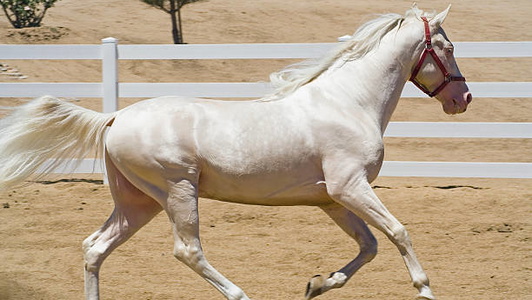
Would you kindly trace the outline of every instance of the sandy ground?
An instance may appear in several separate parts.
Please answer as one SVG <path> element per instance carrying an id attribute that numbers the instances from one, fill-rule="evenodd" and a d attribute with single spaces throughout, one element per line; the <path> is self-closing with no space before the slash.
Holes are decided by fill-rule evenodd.
<path id="1" fill-rule="evenodd" d="M 531 217 L 532 207 L 532 182 L 528 180 L 425 178 L 381 178 L 374 183 L 376 191 L 393 213 L 407 226 L 419 257 L 429 276 L 435 293 L 441 299 L 532 299 Z M 252 299 L 301 299 L 308 279 L 315 274 L 327 274 L 341 267 L 356 255 L 357 246 L 316 207 L 264 207 L 229 204 L 204 199 L 201 203 L 201 232 L 206 253 L 212 264 L 245 290 Z M 40 182 L 0 193 L 0 299 L 82 299 L 83 295 L 81 241 L 101 225 L 114 208 L 108 190 L 97 175 L 87 175 L 55 181 Z M 331 42 L 339 36 L 352 32 L 375 13 L 402 13 L 410 7 L 411 1 L 378 0 L 369 2 L 356 1 L 273 0 L 269 1 L 212 0 L 188 5 L 183 11 L 186 41 L 190 43 Z M 104 37 L 115 36 L 122 43 L 169 43 L 169 17 L 137 0 L 89 1 L 61 0 L 50 10 L 41 29 L 11 30 L 6 19 L 0 15 L 0 43 L 97 44 Z M 109 258 L 103 266 L 101 290 L 103 299 L 222 299 L 218 293 L 194 273 L 176 261 L 172 254 L 171 232 L 166 216 L 161 214 Z M 509 1 L 465 1 L 456 2 L 444 27 L 452 41 L 511 41 L 532 40 L 532 2 L 527 0 Z M 120 64 L 120 77 L 123 82 L 244 81 L 267 80 L 267 75 L 292 61 L 125 61 Z M 528 140 L 497 140 L 387 139 L 387 160 L 468 161 L 506 161 L 531 162 L 532 142 Z M 343 288 L 329 292 L 317 299 L 412 299 L 415 294 L 397 250 L 382 234 L 376 232 L 380 245 L 379 255 Z M 484 121 L 529 122 L 532 111 L 531 99 L 476 99 L 466 114 L 451 117 L 444 114 L 434 99 L 402 99 L 393 120 L 412 121 Z M 28 78 L 18 79 L 2 75 L 0 81 L 87 82 L 100 80 L 100 62 L 86 61 L 4 61 Z M 459 59 L 459 66 L 469 81 L 532 81 L 532 59 Z M 440 1 L 418 1 L 422 9 L 441 11 L 447 4 Z M 99 99 L 66 99 L 86 107 L 100 109 Z M 26 99 L 0 99 L 0 107 L 23 103 Z M 123 99 L 122 107 L 137 99 Z"/>

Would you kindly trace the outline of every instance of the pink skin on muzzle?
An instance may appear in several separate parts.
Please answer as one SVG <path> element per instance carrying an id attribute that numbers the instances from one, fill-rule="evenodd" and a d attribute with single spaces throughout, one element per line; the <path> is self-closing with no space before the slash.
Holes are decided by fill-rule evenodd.
<path id="1" fill-rule="evenodd" d="M 443 109 L 445 113 L 450 114 L 456 114 L 465 112 L 469 103 L 473 100 L 472 94 L 469 91 L 469 89 L 465 82 L 455 81 L 449 83 L 435 98 L 439 100 L 442 104 Z"/>

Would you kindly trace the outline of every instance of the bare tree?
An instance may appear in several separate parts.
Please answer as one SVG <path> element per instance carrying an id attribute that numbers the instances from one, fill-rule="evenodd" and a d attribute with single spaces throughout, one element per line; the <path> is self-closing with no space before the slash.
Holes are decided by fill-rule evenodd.
<path id="1" fill-rule="evenodd" d="M 160 9 L 167 13 L 171 16 L 172 29 L 172 33 L 174 44 L 180 44 L 184 43 L 183 38 L 182 30 L 181 13 L 181 8 L 187 4 L 195 2 L 203 1 L 205 0 L 141 0 L 144 2 Z"/>

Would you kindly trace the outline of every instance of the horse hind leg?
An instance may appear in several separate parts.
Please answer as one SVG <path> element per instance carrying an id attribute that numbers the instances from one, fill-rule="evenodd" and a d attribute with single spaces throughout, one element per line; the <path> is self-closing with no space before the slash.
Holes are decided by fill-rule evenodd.
<path id="1" fill-rule="evenodd" d="M 364 265 L 372 260 L 377 255 L 377 241 L 364 221 L 360 218 L 342 206 L 338 205 L 330 205 L 325 207 L 321 207 L 324 212 L 327 213 L 332 220 L 359 244 L 360 250 L 359 254 L 343 268 L 336 272 L 331 273 L 328 278 L 318 275 L 314 276 L 308 283 L 305 295 L 305 299 L 311 299 L 326 292 L 331 289 L 341 287 Z"/>
<path id="2" fill-rule="evenodd" d="M 170 187 L 167 203 L 166 211 L 172 224 L 174 236 L 174 255 L 177 259 L 185 264 L 212 285 L 228 299 L 233 300 L 249 300 L 245 293 L 237 286 L 227 279 L 213 267 L 210 264 L 205 257 L 202 248 L 199 236 L 199 221 L 198 210 L 197 181 L 188 179 L 178 179 Z"/>
<path id="3" fill-rule="evenodd" d="M 142 192 L 134 186 L 120 173 L 109 159 L 106 159 L 106 163 L 108 174 L 110 188 L 115 204 L 114 210 L 109 218 L 100 229 L 84 240 L 83 245 L 85 264 L 85 291 L 86 299 L 91 300 L 99 299 L 99 270 L 104 260 L 110 255 L 112 251 L 125 242 L 162 210 L 161 206 L 153 199 Z"/>

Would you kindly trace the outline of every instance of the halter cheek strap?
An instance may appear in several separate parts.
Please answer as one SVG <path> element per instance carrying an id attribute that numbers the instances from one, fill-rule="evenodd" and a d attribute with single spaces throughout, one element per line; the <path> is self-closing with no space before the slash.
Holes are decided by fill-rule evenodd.
<path id="1" fill-rule="evenodd" d="M 409 80 L 421 90 L 425 93 L 430 97 L 434 97 L 439 93 L 452 81 L 466 81 L 465 77 L 459 76 L 452 76 L 446 69 L 442 62 L 438 56 L 435 52 L 431 42 L 431 37 L 429 25 L 428 21 L 426 17 L 421 17 L 424 23 L 425 35 L 425 48 L 416 66 L 413 71 L 411 76 Z M 430 54 L 444 76 L 444 81 L 432 92 L 420 83 L 416 78 L 426 58 Z"/>

